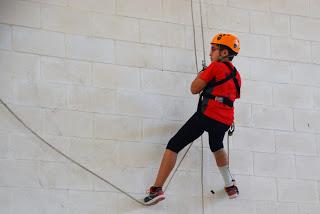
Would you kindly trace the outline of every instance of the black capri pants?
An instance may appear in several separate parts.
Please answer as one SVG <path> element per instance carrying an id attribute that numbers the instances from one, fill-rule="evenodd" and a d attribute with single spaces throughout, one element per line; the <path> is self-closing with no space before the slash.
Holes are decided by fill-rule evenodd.
<path id="1" fill-rule="evenodd" d="M 223 148 L 223 141 L 225 133 L 231 127 L 223 123 L 219 122 L 204 115 L 202 113 L 196 112 L 169 141 L 166 148 L 176 153 L 178 153 L 186 146 L 195 140 L 204 133 L 204 131 L 208 132 L 209 136 L 209 140 L 210 150 L 214 152 L 222 148 Z"/>

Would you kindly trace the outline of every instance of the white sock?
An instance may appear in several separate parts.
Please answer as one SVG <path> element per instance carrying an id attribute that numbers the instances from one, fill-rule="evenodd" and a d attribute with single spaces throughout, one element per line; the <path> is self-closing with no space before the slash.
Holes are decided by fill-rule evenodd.
<path id="1" fill-rule="evenodd" d="M 229 170 L 229 166 L 227 165 L 226 165 L 222 167 L 218 167 L 223 178 L 225 183 L 225 187 L 229 187 L 233 185 L 232 178 Z"/>

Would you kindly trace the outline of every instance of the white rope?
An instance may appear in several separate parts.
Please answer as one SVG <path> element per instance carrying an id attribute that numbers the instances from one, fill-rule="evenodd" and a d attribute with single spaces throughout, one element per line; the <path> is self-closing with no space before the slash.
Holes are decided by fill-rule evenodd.
<path id="1" fill-rule="evenodd" d="M 204 214 L 204 171 L 204 152 L 203 137 L 201 134 L 201 191 L 202 213 Z M 206 66 L 206 62 L 205 58 L 206 56 L 205 52 L 204 35 L 203 19 L 202 14 L 202 5 L 201 0 L 199 0 L 200 8 L 200 18 L 201 26 L 202 42 L 203 56 L 202 67 L 205 68 Z M 192 22 L 193 27 L 194 43 L 194 49 L 196 64 L 197 73 L 199 73 L 197 59 L 196 39 L 195 30 L 194 18 L 193 9 L 193 0 L 191 0 L 191 4 Z"/>
<path id="2" fill-rule="evenodd" d="M 81 168 L 94 176 L 99 179 L 113 187 L 115 189 L 127 196 L 134 201 L 144 206 L 146 206 L 144 203 L 139 200 L 135 198 L 131 195 L 122 189 L 118 187 L 106 179 L 97 174 L 91 170 L 84 166 L 67 155 L 48 142 L 39 135 L 28 126 L 20 117 L 16 115 L 14 111 L 0 98 L 0 102 L 15 118 L 17 120 L 28 130 L 39 139 L 40 139 L 40 141 L 44 143 L 52 149 L 71 162 Z"/>
<path id="3" fill-rule="evenodd" d="M 201 0 L 199 0 L 200 8 L 200 17 L 201 27 L 202 41 L 203 57 L 202 66 L 206 66 L 206 61 L 205 57 L 206 57 L 205 49 L 204 34 L 203 20 L 202 11 L 202 4 Z"/>
<path id="4" fill-rule="evenodd" d="M 198 68 L 198 61 L 197 54 L 196 41 L 195 36 L 196 38 L 195 31 L 194 15 L 193 10 L 193 0 L 191 0 L 191 12 L 193 31 L 193 42 L 194 50 L 195 64 L 197 73 L 199 73 Z M 168 187 L 171 182 L 173 177 L 177 171 L 180 166 L 182 162 L 185 158 L 187 154 L 191 148 L 194 142 L 192 142 L 188 147 L 186 152 L 185 152 L 183 156 L 179 162 L 177 166 L 170 177 L 169 180 L 164 188 L 164 191 L 166 191 Z M 203 151 L 203 140 L 201 135 L 201 141 L 202 149 Z M 201 166 L 201 174 L 203 178 L 203 171 Z M 202 186 L 202 196 L 203 194 L 203 184 Z M 201 27 L 202 25 L 202 16 L 201 18 Z M 202 158 L 202 166 L 203 166 L 203 157 Z M 203 156 L 203 152 L 202 151 L 202 156 Z M 203 41 L 203 45 L 204 47 L 204 43 Z M 201 1 L 200 4 L 201 6 Z M 203 30 L 202 31 L 203 33 Z"/>
<path id="5" fill-rule="evenodd" d="M 204 172 L 203 168 L 204 158 L 203 136 L 201 134 L 201 189 L 202 213 L 204 213 L 204 186 L 203 182 L 204 178 Z M 191 12 L 193 31 L 193 40 L 194 50 L 195 64 L 197 73 L 199 73 L 198 66 L 198 61 L 196 43 L 196 38 L 194 17 L 193 6 L 193 0 L 191 0 Z M 164 188 L 164 191 L 166 191 L 168 187 L 171 182 L 173 177 L 177 171 L 192 146 L 194 142 L 191 142 L 187 149 L 174 171 L 167 184 Z M 203 57 L 202 66 L 204 67 L 206 62 L 205 61 L 205 57 L 204 38 L 203 30 L 202 11 L 202 7 L 201 0 L 199 0 L 200 2 L 200 10 L 201 22 L 201 26 L 203 49 Z"/>
<path id="6" fill-rule="evenodd" d="M 201 134 L 201 189 L 202 213 L 204 214 L 205 210 L 204 212 L 204 150 L 203 141 L 203 137 Z M 200 8 L 200 18 L 201 26 L 202 42 L 203 56 L 202 67 L 205 68 L 206 66 L 206 62 L 205 58 L 206 56 L 205 52 L 204 35 L 203 19 L 202 14 L 202 4 L 201 0 L 199 0 Z"/>

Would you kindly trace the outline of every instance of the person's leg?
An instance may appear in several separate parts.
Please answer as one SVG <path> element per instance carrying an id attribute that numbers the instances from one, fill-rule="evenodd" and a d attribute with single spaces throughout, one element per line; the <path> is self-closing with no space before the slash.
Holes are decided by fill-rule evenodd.
<path id="1" fill-rule="evenodd" d="M 195 113 L 182 127 L 170 140 L 167 145 L 166 149 L 164 153 L 154 186 L 158 187 L 162 187 L 170 174 L 175 165 L 178 153 L 186 146 L 202 135 L 204 131 L 204 127 L 200 117 L 199 117 L 198 113 Z"/>
<path id="2" fill-rule="evenodd" d="M 162 187 L 164 184 L 167 178 L 170 174 L 175 165 L 177 157 L 177 153 L 174 152 L 168 149 L 166 149 L 163 156 L 161 163 L 156 180 L 154 184 L 154 187 Z"/>
<path id="3" fill-rule="evenodd" d="M 228 156 L 223 147 L 223 139 L 226 132 L 229 128 L 229 126 L 228 126 L 218 122 L 214 123 L 213 128 L 209 133 L 209 138 L 210 148 L 213 153 L 218 167 L 221 175 L 222 176 L 225 183 L 225 190 L 228 195 L 230 199 L 233 198 L 237 197 L 239 193 L 238 189 L 235 185 L 234 181 L 232 177 L 229 169 L 229 165 Z"/>
<path id="4" fill-rule="evenodd" d="M 229 165 L 228 158 L 228 156 L 224 149 L 225 148 L 222 148 L 218 150 L 214 152 L 213 152 L 216 162 L 216 163 L 218 167 L 222 167 L 228 165 Z"/>
<path id="5" fill-rule="evenodd" d="M 147 205 L 153 205 L 164 199 L 165 199 L 164 194 L 162 188 L 166 180 L 170 174 L 175 165 L 178 153 L 187 145 L 199 137 L 204 131 L 202 123 L 197 113 L 195 113 L 183 126 L 176 134 L 176 135 L 171 138 L 168 144 L 164 153 L 154 186 L 150 187 L 148 196 L 144 197 L 144 203 Z"/>
<path id="6" fill-rule="evenodd" d="M 229 167 L 228 156 L 223 146 L 223 140 L 225 133 L 228 129 L 228 127 L 217 123 L 216 125 L 215 123 L 214 130 L 210 132 L 209 133 L 209 138 L 210 148 L 213 153 L 214 157 L 215 157 L 216 163 L 222 176 L 225 183 L 225 186 L 228 187 L 233 185 L 232 178 L 231 173 L 230 175 Z"/>
<path id="7" fill-rule="evenodd" d="M 229 187 L 233 185 L 233 181 L 229 168 L 228 157 L 224 149 L 225 148 L 222 148 L 214 152 L 214 154 L 216 161 L 218 167 L 221 175 L 223 178 L 225 183 L 225 187 Z"/>
<path id="8" fill-rule="evenodd" d="M 214 152 L 214 155 L 216 159 L 216 162 L 218 166 L 220 173 L 224 180 L 225 184 L 225 191 L 229 197 L 231 199 L 235 198 L 239 195 L 239 191 L 236 185 L 235 186 L 235 181 L 232 177 L 229 168 L 228 157 L 224 149 L 222 148 Z"/>
<path id="9" fill-rule="evenodd" d="M 166 149 L 163 156 L 161 163 L 156 180 L 153 186 L 150 187 L 148 195 L 144 198 L 144 203 L 147 205 L 153 205 L 165 199 L 164 193 L 162 189 L 162 187 L 167 178 L 172 170 L 174 166 L 176 161 L 177 153 L 174 152 L 168 149 Z"/>

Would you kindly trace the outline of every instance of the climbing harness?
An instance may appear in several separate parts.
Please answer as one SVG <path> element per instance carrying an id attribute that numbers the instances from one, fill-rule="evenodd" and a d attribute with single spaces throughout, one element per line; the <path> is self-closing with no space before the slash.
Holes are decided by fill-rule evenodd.
<path id="1" fill-rule="evenodd" d="M 200 93 L 197 110 L 199 112 L 203 112 L 205 107 L 205 105 L 203 105 L 203 100 L 206 99 L 211 99 L 224 104 L 230 107 L 233 107 L 233 103 L 235 103 L 227 97 L 218 96 L 214 96 L 214 95 L 210 93 L 213 91 L 214 87 L 221 85 L 232 79 L 235 85 L 237 91 L 237 95 L 240 95 L 240 87 L 238 82 L 236 78 L 237 70 L 235 66 L 233 69 L 232 69 L 229 63 L 225 62 L 224 63 L 231 71 L 231 72 L 225 79 L 217 81 L 214 79 L 209 82 L 206 86 L 201 94 Z"/>

